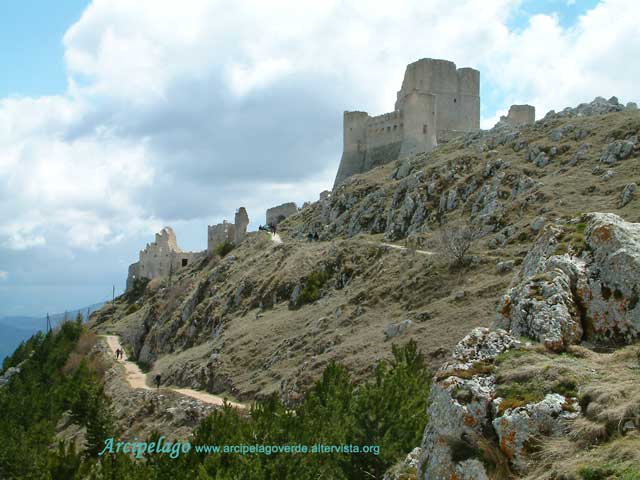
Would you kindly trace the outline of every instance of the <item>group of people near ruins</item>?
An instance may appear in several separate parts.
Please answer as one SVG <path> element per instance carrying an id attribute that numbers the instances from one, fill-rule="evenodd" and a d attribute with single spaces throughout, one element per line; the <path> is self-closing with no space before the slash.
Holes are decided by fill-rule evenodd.
<path id="1" fill-rule="evenodd" d="M 116 359 L 123 359 L 124 353 L 123 349 L 118 348 L 115 352 L 116 356 Z"/>
<path id="2" fill-rule="evenodd" d="M 276 225 L 268 225 L 262 226 L 261 224 L 258 228 L 259 230 L 268 232 L 275 235 L 277 231 L 277 229 Z"/>

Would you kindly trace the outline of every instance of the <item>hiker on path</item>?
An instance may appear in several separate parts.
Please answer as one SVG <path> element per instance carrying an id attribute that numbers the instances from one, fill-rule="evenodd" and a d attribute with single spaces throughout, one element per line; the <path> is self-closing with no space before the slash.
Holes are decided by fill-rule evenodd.
<path id="1" fill-rule="evenodd" d="M 155 379 L 156 388 L 159 389 L 161 382 L 161 376 L 160 374 L 156 374 L 154 381 Z"/>

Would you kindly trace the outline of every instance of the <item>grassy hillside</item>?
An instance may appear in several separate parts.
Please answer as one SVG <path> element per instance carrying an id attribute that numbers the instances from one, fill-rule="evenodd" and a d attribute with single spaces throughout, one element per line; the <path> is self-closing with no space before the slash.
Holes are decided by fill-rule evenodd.
<path id="1" fill-rule="evenodd" d="M 389 164 L 350 179 L 326 200 L 312 204 L 281 224 L 282 245 L 271 242 L 265 232 L 257 232 L 223 258 L 213 257 L 179 271 L 172 279 L 155 279 L 135 297 L 121 297 L 91 318 L 95 331 L 120 333 L 136 358 L 171 383 L 226 393 L 242 399 L 260 398 L 275 392 L 294 402 L 332 360 L 345 364 L 358 380 L 370 377 L 375 360 L 390 357 L 388 343 L 415 339 L 425 352 L 430 366 L 438 366 L 458 340 L 473 327 L 491 325 L 497 303 L 544 222 L 565 222 L 585 211 L 611 211 L 630 221 L 640 221 L 638 199 L 631 195 L 623 206 L 621 202 L 626 186 L 640 182 L 637 135 L 640 128 L 640 113 L 605 102 L 606 109 L 622 110 L 602 114 L 583 108 L 580 115 L 564 112 L 520 128 L 503 127 L 460 137 L 438 147 L 435 151 Z M 468 227 L 476 238 L 463 265 L 452 266 L 442 232 L 461 232 Z M 614 156 L 618 145 L 631 146 L 625 155 Z M 321 242 L 307 242 L 309 232 L 319 232 Z M 383 243 L 409 247 L 404 251 Z"/>

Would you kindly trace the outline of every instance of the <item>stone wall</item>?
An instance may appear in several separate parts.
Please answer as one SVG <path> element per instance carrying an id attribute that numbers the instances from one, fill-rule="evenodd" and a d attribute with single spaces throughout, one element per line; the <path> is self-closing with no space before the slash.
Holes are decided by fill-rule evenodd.
<path id="1" fill-rule="evenodd" d="M 236 212 L 234 218 L 234 223 L 230 223 L 225 220 L 220 224 L 208 226 L 207 247 L 207 253 L 214 254 L 217 247 L 226 242 L 232 243 L 237 245 L 243 241 L 246 236 L 249 219 L 246 209 L 241 206 Z"/>
<path id="2" fill-rule="evenodd" d="M 288 217 L 298 212 L 298 209 L 295 203 L 289 202 L 275 207 L 269 208 L 266 212 L 266 224 L 272 226 L 276 226 L 282 221 Z"/>
<path id="3" fill-rule="evenodd" d="M 207 253 L 213 254 L 218 246 L 226 242 L 235 242 L 235 225 L 224 220 L 222 224 L 210 225 L 208 226 L 207 249 Z"/>
<path id="4" fill-rule="evenodd" d="M 245 237 L 247 232 L 247 228 L 249 224 L 249 218 L 246 210 L 244 207 L 240 207 L 236 213 L 234 218 L 235 230 L 234 242 L 236 245 L 243 241 Z"/>
<path id="5" fill-rule="evenodd" d="M 512 105 L 509 109 L 507 116 L 500 116 L 500 122 L 503 122 L 513 126 L 532 124 L 535 122 L 535 107 L 530 105 L 525 104 L 523 105 Z"/>
<path id="6" fill-rule="evenodd" d="M 334 188 L 352 175 L 365 172 L 382 164 L 410 155 L 431 150 L 436 146 L 441 137 L 449 137 L 453 134 L 479 130 L 480 107 L 479 88 L 479 71 L 469 68 L 457 69 L 454 63 L 446 60 L 422 59 L 407 66 L 401 89 L 398 93 L 394 111 L 373 117 L 362 111 L 344 112 L 343 125 L 343 153 L 334 184 Z"/>
<path id="7" fill-rule="evenodd" d="M 138 278 L 144 278 L 151 279 L 163 276 L 167 276 L 171 273 L 190 264 L 200 256 L 203 252 L 184 252 L 178 247 L 175 234 L 171 227 L 166 227 L 156 234 L 154 242 L 147 245 L 139 254 L 139 261 L 134 263 L 129 266 L 127 281 L 127 291 L 133 286 L 134 281 Z"/>

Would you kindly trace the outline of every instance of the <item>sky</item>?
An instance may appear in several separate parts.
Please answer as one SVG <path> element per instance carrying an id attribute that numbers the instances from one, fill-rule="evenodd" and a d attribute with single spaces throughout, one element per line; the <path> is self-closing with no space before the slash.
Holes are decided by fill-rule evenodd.
<path id="1" fill-rule="evenodd" d="M 332 185 L 341 154 L 342 111 L 358 109 L 377 115 L 391 110 L 407 64 L 424 57 L 447 59 L 481 71 L 481 127 L 490 128 L 513 103 L 535 104 L 537 116 L 601 96 L 617 95 L 622 102 L 639 101 L 640 3 L 635 0 L 580 1 L 576 0 L 398 0 L 393 2 L 378 0 L 237 0 L 229 3 L 215 0 L 106 0 L 53 2 L 42 0 L 3 1 L 0 7 L 0 253 L 0 315 L 36 315 L 67 310 L 104 300 L 124 289 L 128 265 L 137 260 L 138 252 L 164 224 L 173 227 L 183 250 L 205 250 L 207 225 L 231 219 L 239 206 L 246 206 L 253 229 L 263 222 L 266 208 L 288 201 L 312 201 Z"/>

